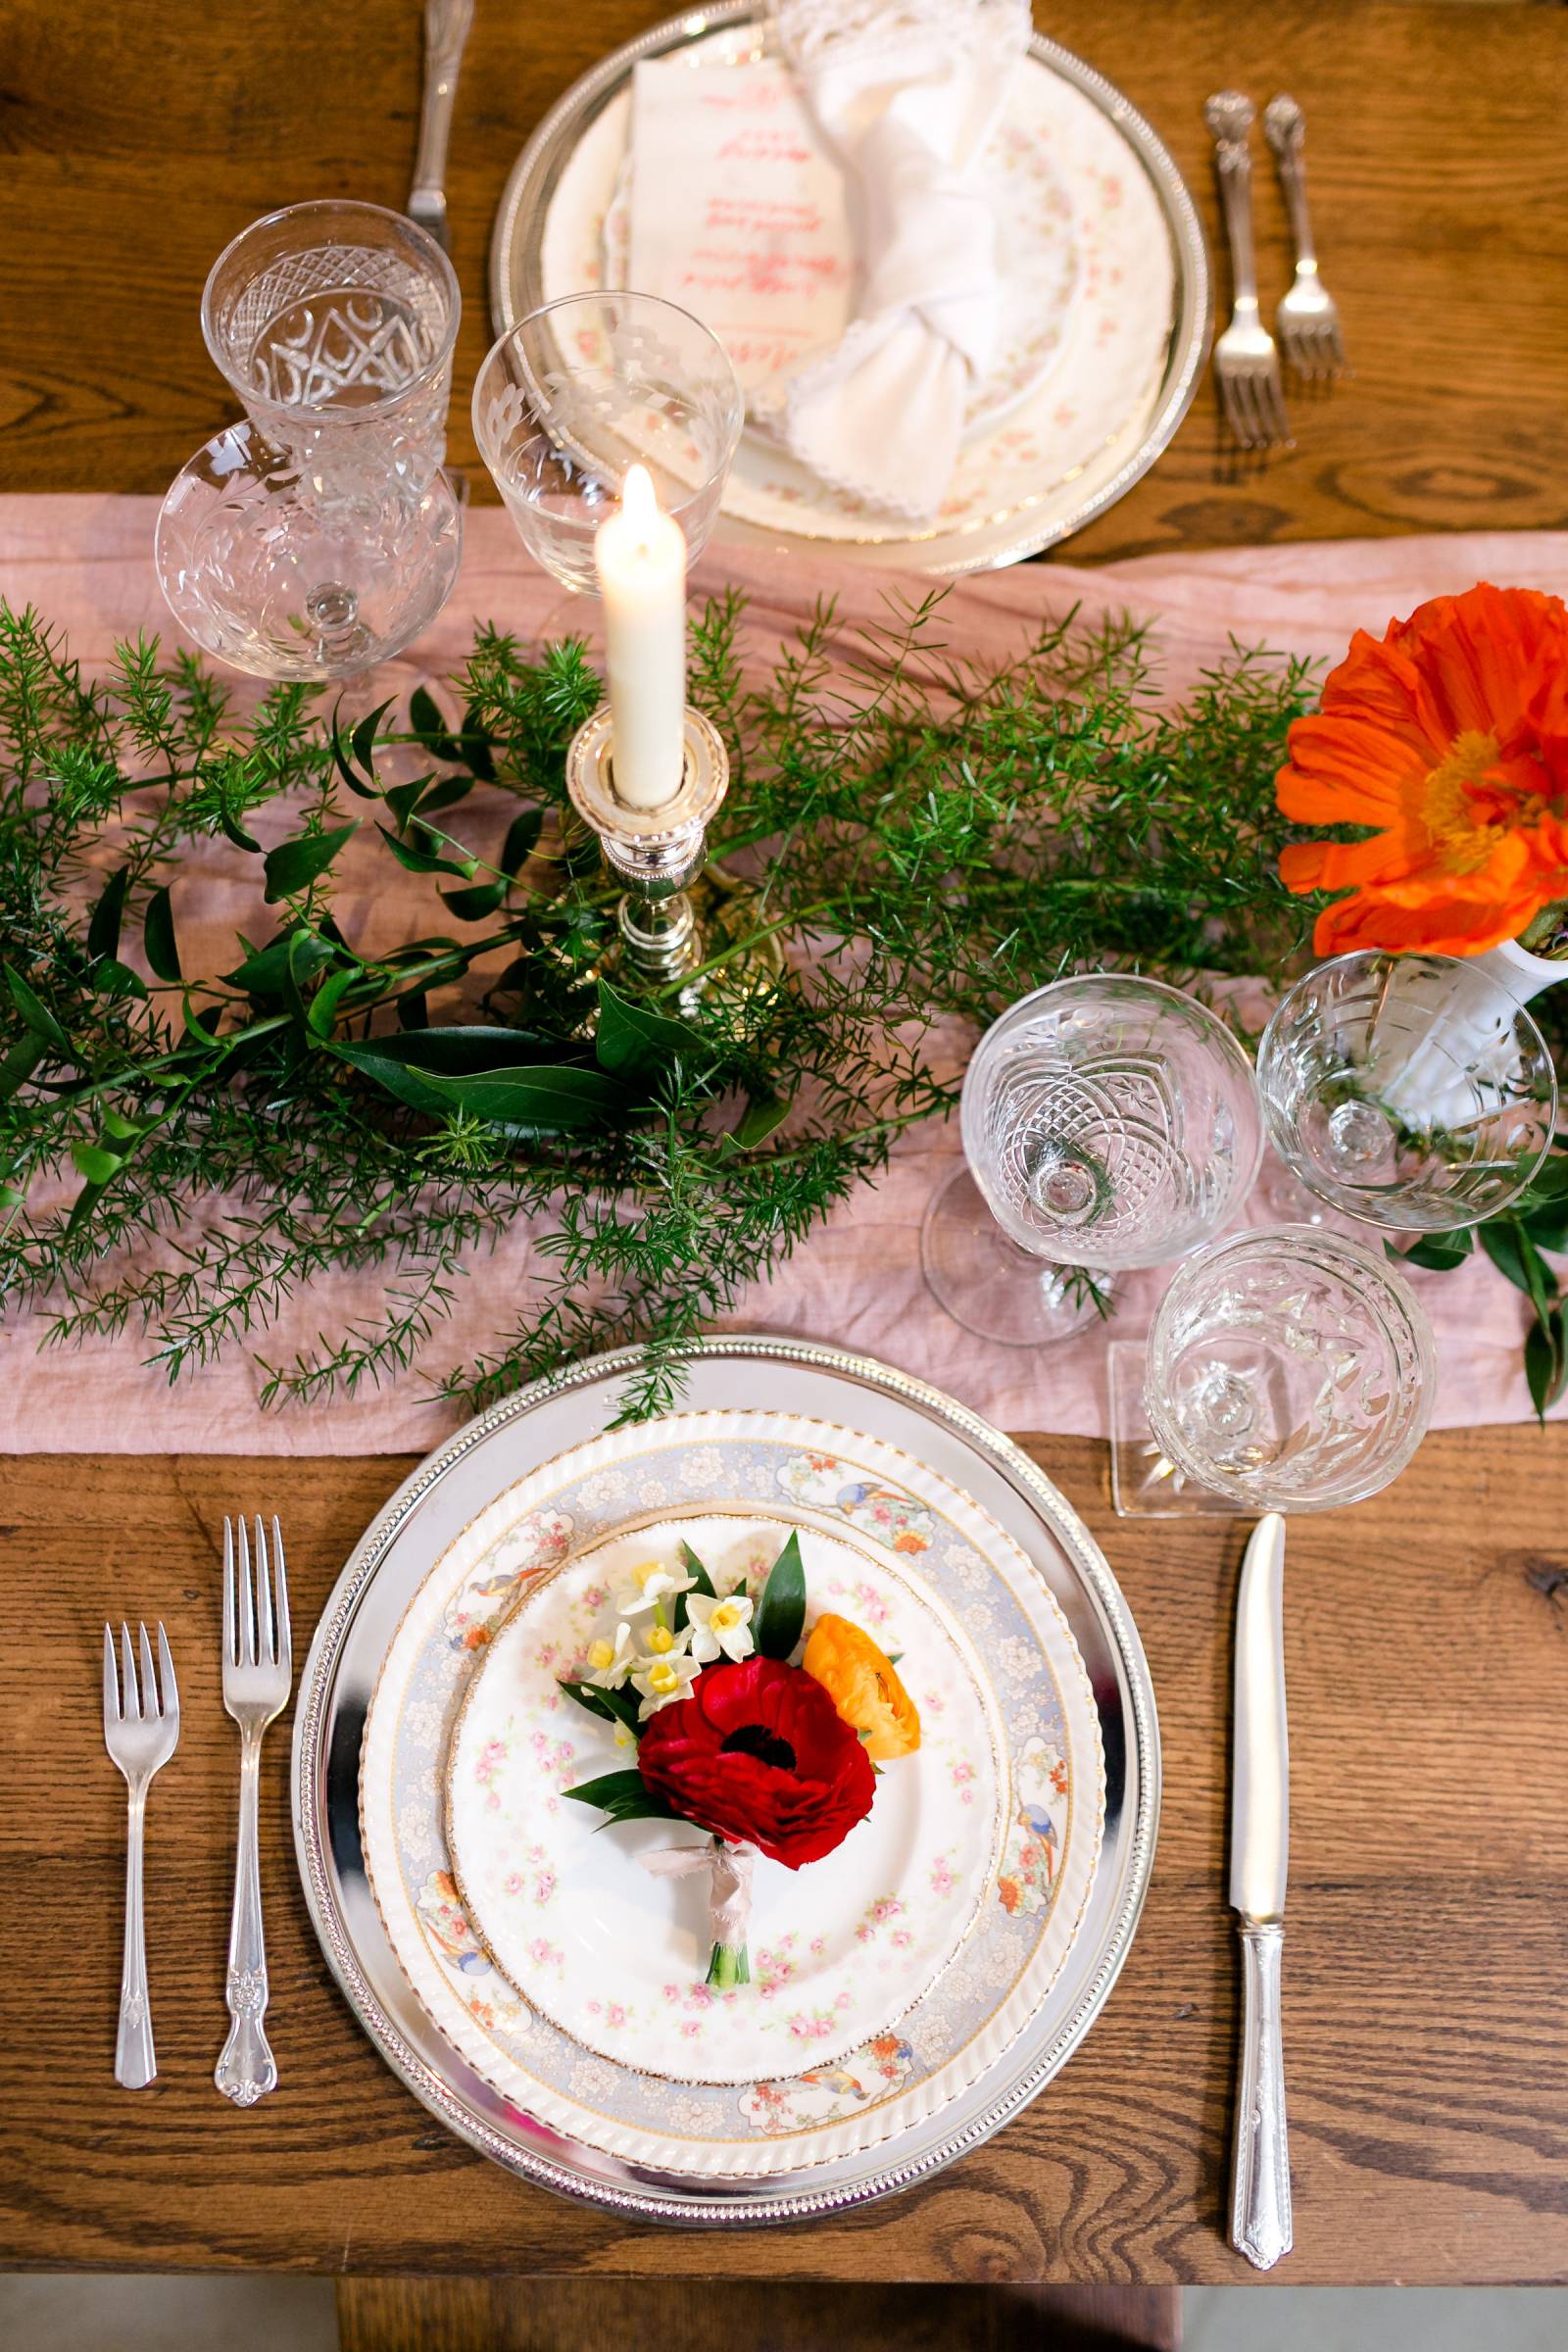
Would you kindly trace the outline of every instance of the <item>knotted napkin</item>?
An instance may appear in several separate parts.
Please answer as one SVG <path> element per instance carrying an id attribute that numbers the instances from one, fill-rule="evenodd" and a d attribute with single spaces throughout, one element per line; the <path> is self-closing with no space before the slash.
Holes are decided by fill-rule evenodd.
<path id="1" fill-rule="evenodd" d="M 996 215 L 975 172 L 1001 114 L 1011 76 L 1026 48 L 1030 22 L 1026 0 L 779 0 L 775 20 L 781 44 L 815 126 L 844 171 L 861 275 L 856 313 L 840 342 L 760 387 L 753 403 L 758 415 L 823 482 L 917 523 L 935 514 L 954 471 L 971 390 L 988 372 L 998 329 L 1001 290 Z"/>

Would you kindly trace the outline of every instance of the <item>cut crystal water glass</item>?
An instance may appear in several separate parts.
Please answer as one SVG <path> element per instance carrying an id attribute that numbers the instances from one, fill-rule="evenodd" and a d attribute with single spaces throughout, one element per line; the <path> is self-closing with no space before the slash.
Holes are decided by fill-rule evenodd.
<path id="1" fill-rule="evenodd" d="M 922 1261 L 928 1285 L 949 1313 L 981 1336 L 1016 1345 L 1038 1345 L 1078 1331 L 1102 1308 L 1111 1275 L 1178 1258 L 1222 1228 L 1243 1204 L 1257 1170 L 1262 1134 L 1250 1063 L 1236 1038 L 1210 1009 L 1176 989 L 1132 975 L 1107 973 L 1055 981 L 1013 1005 L 982 1038 L 966 1075 L 960 1103 L 965 1164 L 935 1197 L 922 1229 Z"/>
<path id="2" fill-rule="evenodd" d="M 1551 1058 L 1536 1021 L 1497 981 L 1466 959 L 1420 954 L 1396 956 L 1357 952 L 1321 964 L 1291 989 L 1268 1025 L 1258 1051 L 1258 1083 L 1271 1143 L 1288 1167 L 1320 1199 L 1362 1222 L 1404 1231 L 1439 1231 L 1478 1223 L 1504 1208 L 1528 1184 L 1550 1147 L 1558 1094 Z"/>
<path id="3" fill-rule="evenodd" d="M 202 320 L 209 351 L 247 411 L 248 421 L 215 435 L 177 475 L 159 517 L 155 554 L 162 588 L 175 617 L 200 646 L 238 668 L 272 680 L 348 678 L 400 651 L 439 612 L 455 581 L 462 545 L 462 502 L 442 468 L 453 353 L 462 304 L 452 265 L 433 239 L 400 216 L 373 205 L 330 200 L 296 205 L 251 224 L 218 258 L 203 292 Z"/>
<path id="4" fill-rule="evenodd" d="M 1428 1316 L 1407 1280 L 1375 1250 L 1347 1237 L 1304 1226 L 1247 1232 L 1209 1245 L 1178 1270 L 1158 1308 L 1149 1339 L 1143 1400 L 1153 1436 L 1175 1470 L 1227 1500 L 1258 1512 L 1323 1510 L 1362 1499 L 1388 1485 L 1410 1461 L 1430 1421 L 1436 1387 L 1436 1352 Z"/>
<path id="5" fill-rule="evenodd" d="M 744 420 L 743 396 L 727 354 L 706 327 L 678 307 L 650 296 L 613 292 L 571 295 L 533 312 L 496 341 L 475 380 L 471 409 L 477 443 L 523 541 L 537 561 L 569 590 L 595 591 L 594 541 L 598 526 L 617 505 L 626 472 L 634 463 L 650 470 L 661 505 L 680 522 L 693 561 L 710 538 Z"/>

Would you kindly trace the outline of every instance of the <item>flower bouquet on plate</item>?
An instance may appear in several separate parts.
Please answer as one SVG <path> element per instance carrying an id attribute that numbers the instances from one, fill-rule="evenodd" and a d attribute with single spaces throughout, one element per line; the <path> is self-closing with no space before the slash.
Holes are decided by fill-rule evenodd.
<path id="1" fill-rule="evenodd" d="M 561 1682 L 566 1696 L 612 1726 L 617 1744 L 635 1752 L 636 1762 L 565 1791 L 614 1822 L 654 1818 L 688 1822 L 710 1834 L 707 1844 L 678 1846 L 643 1857 L 643 1866 L 660 1876 L 711 1873 L 713 1938 L 707 1983 L 726 1988 L 750 1982 L 747 1942 L 753 1866 L 758 1853 L 796 1870 L 832 1852 L 872 1810 L 879 1766 L 911 1754 L 920 1744 L 919 1719 L 891 1659 L 858 1626 L 831 1612 L 818 1614 L 803 1646 L 808 1595 L 799 1539 L 792 1532 L 757 1594 L 742 1585 L 721 1593 L 690 1545 L 682 1544 L 679 1567 L 648 1560 L 621 1579 L 574 1675 Z"/>

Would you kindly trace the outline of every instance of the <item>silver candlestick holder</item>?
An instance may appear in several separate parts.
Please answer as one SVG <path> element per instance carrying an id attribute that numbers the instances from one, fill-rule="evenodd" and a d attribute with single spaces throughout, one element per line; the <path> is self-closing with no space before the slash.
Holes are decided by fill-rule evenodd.
<path id="1" fill-rule="evenodd" d="M 693 972 L 703 959 L 703 946 L 689 889 L 705 863 L 707 827 L 725 798 L 729 776 L 728 755 L 720 735 L 705 716 L 688 707 L 684 715 L 684 764 L 680 787 L 672 800 L 652 809 L 629 807 L 616 796 L 613 784 L 613 727 L 610 708 L 605 704 L 579 728 L 565 755 L 568 797 L 580 817 L 599 836 L 606 862 L 628 885 L 617 908 L 623 957 L 632 975 L 651 984 L 666 984 Z"/>

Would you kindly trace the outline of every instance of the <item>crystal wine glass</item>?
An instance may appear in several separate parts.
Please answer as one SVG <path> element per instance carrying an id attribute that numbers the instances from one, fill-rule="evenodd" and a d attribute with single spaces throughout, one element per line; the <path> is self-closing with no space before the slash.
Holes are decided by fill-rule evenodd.
<path id="1" fill-rule="evenodd" d="M 964 1080 L 960 1115 L 965 1163 L 936 1195 L 922 1227 L 922 1263 L 929 1288 L 953 1317 L 984 1338 L 1029 1347 L 1069 1335 L 1099 1313 L 1110 1275 L 1178 1258 L 1222 1228 L 1241 1206 L 1256 1174 L 1262 1133 L 1250 1064 L 1239 1042 L 1212 1011 L 1173 987 L 1128 974 L 1104 973 L 1054 982 L 1013 1005 L 981 1039 Z"/>
<path id="2" fill-rule="evenodd" d="M 572 295 L 536 310 L 499 339 L 481 366 L 472 393 L 472 416 L 477 443 L 524 543 L 540 564 L 569 590 L 595 591 L 594 534 L 617 502 L 628 467 L 639 463 L 651 472 L 662 506 L 680 522 L 692 560 L 710 538 L 744 420 L 744 401 L 731 362 L 712 334 L 689 314 L 659 298 L 620 291 Z"/>
<path id="3" fill-rule="evenodd" d="M 1178 1270 L 1158 1308 L 1149 1339 L 1144 1402 L 1154 1437 L 1178 1472 L 1249 1511 L 1316 1511 L 1362 1499 L 1388 1485 L 1408 1463 L 1428 1426 L 1435 1397 L 1436 1356 L 1430 1322 L 1407 1279 L 1361 1242 L 1305 1226 L 1247 1232 L 1209 1245 Z"/>
<path id="4" fill-rule="evenodd" d="M 156 566 L 171 611 L 198 644 L 239 669 L 273 680 L 351 677 L 402 650 L 439 612 L 456 579 L 462 541 L 462 505 L 443 468 L 445 423 L 461 300 L 453 267 L 434 239 L 400 216 L 370 204 L 326 199 L 293 206 L 251 224 L 218 257 L 203 292 L 202 321 L 209 352 L 247 410 L 248 421 L 216 434 L 181 470 L 163 504 L 156 534 Z"/>
<path id="5" fill-rule="evenodd" d="M 1400 1230 L 1437 1231 L 1478 1223 L 1505 1207 L 1529 1183 L 1550 1147 L 1557 1107 L 1556 1079 L 1548 1050 L 1532 1015 L 1494 979 L 1467 959 L 1421 954 L 1355 953 L 1323 963 L 1298 982 L 1280 1004 L 1260 1043 L 1256 1074 L 1271 1143 L 1288 1167 L 1319 1198 L 1364 1223 Z"/>

